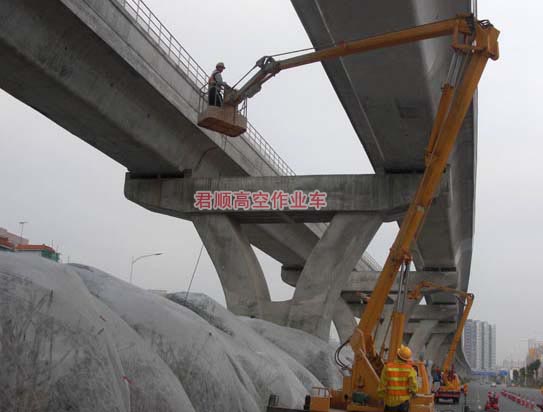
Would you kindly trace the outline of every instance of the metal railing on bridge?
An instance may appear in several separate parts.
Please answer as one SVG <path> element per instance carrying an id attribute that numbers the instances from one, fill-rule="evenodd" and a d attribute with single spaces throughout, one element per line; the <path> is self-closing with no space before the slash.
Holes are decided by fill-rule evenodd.
<path id="1" fill-rule="evenodd" d="M 167 28 L 162 24 L 158 18 L 142 0 L 111 0 L 121 6 L 136 23 L 155 43 L 170 60 L 185 76 L 194 86 L 198 92 L 207 84 L 208 74 L 192 57 Z M 240 137 L 259 153 L 269 166 L 280 175 L 295 176 L 294 172 L 249 121 L 247 131 Z M 374 269 L 378 270 L 382 267 L 368 253 L 364 253 L 363 260 Z"/>
<path id="2" fill-rule="evenodd" d="M 187 51 L 142 0 L 112 0 L 121 6 L 134 20 L 137 24 L 156 44 L 175 66 L 179 68 L 186 77 L 195 87 L 199 91 L 206 85 L 208 76 L 206 71 L 195 61 Z M 280 175 L 295 175 L 294 171 L 287 164 L 255 128 L 252 124 L 248 123 L 247 131 L 240 137 L 262 156 L 268 165 Z"/>

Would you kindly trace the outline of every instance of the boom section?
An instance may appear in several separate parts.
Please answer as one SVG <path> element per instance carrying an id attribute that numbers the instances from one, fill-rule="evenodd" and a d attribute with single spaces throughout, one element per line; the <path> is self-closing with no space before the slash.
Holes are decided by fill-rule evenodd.
<path id="1" fill-rule="evenodd" d="M 261 90 L 261 85 L 281 71 L 329 59 L 342 57 L 374 50 L 386 48 L 449 35 L 454 35 L 455 39 L 461 34 L 468 35 L 473 32 L 474 21 L 473 16 L 469 15 L 427 24 L 393 32 L 377 35 L 363 39 L 353 41 L 343 42 L 335 46 L 323 49 L 282 60 L 276 60 L 269 56 L 265 56 L 257 61 L 255 65 L 261 69 L 224 103 L 236 105 L 248 97 L 252 97 Z"/>
<path id="2" fill-rule="evenodd" d="M 461 338 L 463 330 L 474 301 L 474 294 L 460 290 L 435 284 L 427 281 L 423 281 L 416 286 L 417 287 L 407 294 L 410 299 L 420 299 L 423 294 L 423 289 L 430 289 L 430 291 L 426 291 L 426 293 L 439 291 L 440 292 L 448 293 L 457 295 L 462 298 L 463 302 L 465 305 L 462 315 L 458 323 L 456 331 L 449 348 L 447 356 L 442 366 L 442 371 L 447 371 L 451 368 L 456 350 Z"/>

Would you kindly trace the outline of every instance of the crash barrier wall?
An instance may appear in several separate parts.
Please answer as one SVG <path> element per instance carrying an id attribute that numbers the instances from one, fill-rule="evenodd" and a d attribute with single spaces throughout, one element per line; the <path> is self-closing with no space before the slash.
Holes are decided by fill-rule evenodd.
<path id="1" fill-rule="evenodd" d="M 537 403 L 535 400 L 526 398 L 520 395 L 506 390 L 502 390 L 501 395 L 510 400 L 518 404 L 523 407 L 525 407 L 530 410 L 539 411 L 542 405 Z"/>

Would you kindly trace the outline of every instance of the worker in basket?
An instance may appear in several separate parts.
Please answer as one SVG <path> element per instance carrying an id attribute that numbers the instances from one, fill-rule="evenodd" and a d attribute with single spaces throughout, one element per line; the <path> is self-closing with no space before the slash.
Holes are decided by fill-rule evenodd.
<path id="1" fill-rule="evenodd" d="M 409 399 L 416 394 L 418 389 L 417 379 L 417 375 L 414 369 L 411 365 L 411 360 L 412 352 L 407 346 L 401 345 L 397 352 L 397 357 L 396 361 L 387 363 L 383 369 L 378 388 L 378 396 L 384 399 L 385 407 L 384 411 L 395 412 L 409 412 Z"/>
<path id="2" fill-rule="evenodd" d="M 218 62 L 216 65 L 216 69 L 213 71 L 208 80 L 208 105 L 213 106 L 221 107 L 223 102 L 222 90 L 230 87 L 227 83 L 223 81 L 222 73 L 225 69 L 225 66 L 223 62 Z"/>

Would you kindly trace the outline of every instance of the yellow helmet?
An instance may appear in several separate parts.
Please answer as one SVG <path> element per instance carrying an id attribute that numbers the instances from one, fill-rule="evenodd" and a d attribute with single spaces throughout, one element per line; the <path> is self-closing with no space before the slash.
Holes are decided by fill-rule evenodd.
<path id="1" fill-rule="evenodd" d="M 402 345 L 401 345 L 397 352 L 397 356 L 402 360 L 406 361 L 406 362 L 411 360 L 412 354 L 412 352 L 408 346 Z"/>

